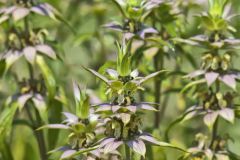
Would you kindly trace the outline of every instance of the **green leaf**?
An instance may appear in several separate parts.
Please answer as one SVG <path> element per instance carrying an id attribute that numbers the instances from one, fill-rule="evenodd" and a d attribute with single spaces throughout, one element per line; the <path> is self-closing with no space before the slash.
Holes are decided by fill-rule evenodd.
<path id="1" fill-rule="evenodd" d="M 1 141 L 4 140 L 11 130 L 11 127 L 14 116 L 17 109 L 18 105 L 17 103 L 10 103 L 12 104 L 8 104 L 7 109 L 6 107 L 0 115 L 0 139 Z"/>
<path id="2" fill-rule="evenodd" d="M 89 72 L 97 77 L 105 83 L 110 86 L 110 83 L 108 79 L 102 75 L 95 71 L 91 69 L 84 67 L 83 68 Z"/>
<path id="3" fill-rule="evenodd" d="M 157 145 L 163 147 L 167 147 L 179 150 L 185 152 L 187 151 L 183 149 L 174 145 L 164 142 L 159 141 L 155 138 L 150 135 L 141 135 L 139 138 L 147 142 L 149 142 L 155 145 Z"/>
<path id="4" fill-rule="evenodd" d="M 65 155 L 63 158 L 64 159 L 71 159 L 71 158 L 82 154 L 85 153 L 95 150 L 99 148 L 99 146 L 92 146 L 94 147 L 90 147 L 86 149 L 83 149 L 79 151 L 73 153 L 72 151 L 72 154 Z"/>
<path id="5" fill-rule="evenodd" d="M 180 93 L 184 93 L 185 92 L 192 87 L 206 82 L 206 80 L 204 79 L 199 79 L 201 80 L 197 80 L 187 84 L 181 91 Z"/>
<path id="6" fill-rule="evenodd" d="M 66 125 L 60 124 L 47 124 L 49 125 L 45 125 L 37 129 L 37 130 L 48 129 L 46 128 L 51 129 L 68 129 L 70 128 Z"/>
<path id="7" fill-rule="evenodd" d="M 183 121 L 187 115 L 191 114 L 193 112 L 197 110 L 194 108 L 192 109 L 190 109 L 187 111 L 182 115 L 171 123 L 170 124 L 167 128 L 165 134 L 165 138 L 168 142 L 169 140 L 169 133 L 174 126 L 179 123 Z"/>
<path id="8" fill-rule="evenodd" d="M 120 75 L 122 76 L 126 76 L 130 75 L 131 71 L 131 57 L 127 54 L 126 53 L 123 57 L 123 58 L 120 65 Z"/>
<path id="9" fill-rule="evenodd" d="M 159 74 L 169 72 L 166 70 L 161 70 L 163 71 L 159 71 L 151 74 L 141 79 L 138 83 L 140 85 L 145 82 L 151 79 L 152 78 L 153 78 L 159 75 Z"/>
<path id="10" fill-rule="evenodd" d="M 120 81 L 113 81 L 112 83 L 111 81 L 111 86 L 110 86 L 113 90 L 118 91 L 122 89 L 123 89 L 123 83 Z"/>
<path id="11" fill-rule="evenodd" d="M 13 159 L 12 154 L 10 148 L 6 142 L 8 134 L 11 132 L 12 124 L 13 119 L 16 111 L 17 111 L 18 104 L 16 103 L 10 103 L 12 104 L 7 104 L 7 108 L 6 108 L 1 112 L 0 117 L 0 152 L 1 158 L 9 160 L 11 160 Z"/>
<path id="12" fill-rule="evenodd" d="M 117 7 L 120 11 L 125 18 L 126 16 L 126 14 L 124 10 L 125 4 L 123 1 L 119 0 L 112 0 L 112 1 Z"/>
<path id="13" fill-rule="evenodd" d="M 90 105 L 89 102 L 89 98 L 87 95 L 86 99 L 83 100 L 83 101 L 79 107 L 79 111 L 77 111 L 77 115 L 81 118 L 83 119 L 87 119 L 89 115 L 89 109 Z"/>
<path id="14" fill-rule="evenodd" d="M 41 56 L 37 56 L 36 59 L 36 61 L 43 75 L 45 82 L 46 82 L 46 86 L 48 91 L 48 95 L 51 100 L 55 95 L 56 91 L 56 82 L 52 73 L 52 72 L 46 63 L 43 57 Z"/>
<path id="15" fill-rule="evenodd" d="M 225 5 L 227 4 L 228 0 L 209 0 L 209 13 L 213 16 L 222 16 L 224 9 Z"/>

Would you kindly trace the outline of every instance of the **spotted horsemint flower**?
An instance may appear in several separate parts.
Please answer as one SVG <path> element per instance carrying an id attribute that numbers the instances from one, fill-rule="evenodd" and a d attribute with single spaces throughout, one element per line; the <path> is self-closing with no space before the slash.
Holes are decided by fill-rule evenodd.
<path id="1" fill-rule="evenodd" d="M 231 123 L 234 123 L 235 117 L 235 110 L 233 102 L 234 95 L 233 94 L 229 92 L 223 95 L 223 94 L 219 92 L 217 93 L 210 91 L 209 92 L 209 93 L 202 94 L 201 98 L 200 96 L 201 101 L 200 103 L 191 107 L 185 112 L 183 121 L 190 119 L 194 117 L 203 115 L 203 120 L 206 125 L 210 128 L 212 128 L 214 124 L 218 117 L 221 117 L 227 121 Z"/>
<path id="2" fill-rule="evenodd" d="M 149 134 L 142 131 L 141 128 L 141 115 L 142 111 L 146 110 L 157 111 L 153 106 L 158 104 L 147 103 L 143 102 L 137 103 L 134 97 L 136 92 L 139 90 L 143 90 L 142 85 L 143 83 L 152 78 L 157 76 L 162 73 L 167 71 L 159 71 L 151 74 L 145 77 L 140 77 L 137 70 L 132 70 L 131 65 L 131 57 L 128 51 L 128 47 L 124 45 L 122 46 L 118 45 L 118 50 L 117 69 L 106 69 L 107 74 L 106 76 L 102 75 L 95 71 L 91 69 L 85 68 L 89 72 L 104 82 L 107 86 L 107 94 L 110 98 L 112 102 L 102 104 L 94 105 L 95 109 L 95 113 L 100 115 L 101 119 L 103 119 L 101 126 L 103 125 L 105 138 L 101 141 L 99 147 L 103 149 L 104 153 L 108 153 L 116 150 L 122 145 L 126 145 L 134 151 L 144 157 L 145 157 L 146 149 L 145 142 L 148 142 L 152 144 L 167 147 L 178 148 L 168 143 L 158 141 L 158 140 Z"/>
<path id="3" fill-rule="evenodd" d="M 214 160 L 212 159 L 221 160 L 226 160 L 239 159 L 239 156 L 233 153 L 229 150 L 227 148 L 227 140 L 228 142 L 229 138 L 224 138 L 218 137 L 212 142 L 209 141 L 208 137 L 200 133 L 196 135 L 196 141 L 198 142 L 198 146 L 194 147 L 188 149 L 188 153 L 178 159 L 181 160 Z"/>
<path id="4" fill-rule="evenodd" d="M 10 6 L 11 7 L 5 7 L 0 9 L 0 23 L 2 23 L 11 18 L 15 21 L 18 21 L 33 13 L 41 15 L 50 17 L 54 19 L 56 19 L 55 14 L 58 14 L 57 10 L 49 4 L 47 3 L 36 3 L 32 1 L 26 0 L 28 1 L 22 0 L 17 0 L 15 4 Z"/>
<path id="5" fill-rule="evenodd" d="M 34 64 L 36 60 L 37 55 L 45 55 L 50 58 L 55 59 L 56 59 L 56 54 L 52 47 L 49 45 L 45 43 L 45 41 L 46 31 L 42 30 L 38 31 L 32 31 L 29 36 L 25 34 L 24 35 L 24 31 L 22 31 L 20 36 L 18 32 L 13 32 L 8 34 L 8 40 L 6 46 L 7 44 L 8 49 L 3 53 L 2 52 L 2 57 L 1 59 L 6 61 L 7 67 L 9 68 L 14 62 L 22 57 L 24 57 L 30 64 Z"/>

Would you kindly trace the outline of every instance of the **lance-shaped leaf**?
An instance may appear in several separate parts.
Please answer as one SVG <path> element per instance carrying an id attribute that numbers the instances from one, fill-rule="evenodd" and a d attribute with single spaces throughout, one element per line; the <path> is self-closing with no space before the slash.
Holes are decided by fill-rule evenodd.
<path id="1" fill-rule="evenodd" d="M 110 83 L 108 79 L 102 75 L 95 71 L 89 68 L 83 67 L 83 68 L 89 72 L 97 77 L 101 80 L 108 85 L 110 85 Z"/>
<path id="2" fill-rule="evenodd" d="M 199 46 L 199 43 L 196 42 L 191 40 L 179 38 L 174 38 L 173 40 L 177 42 L 184 43 L 195 46 Z"/>
<path id="3" fill-rule="evenodd" d="M 82 103 L 77 107 L 79 107 L 77 111 L 77 115 L 81 118 L 83 119 L 87 119 L 89 115 L 89 109 L 90 105 L 89 102 L 89 98 L 87 95 L 86 99 L 84 99 Z"/>
<path id="4" fill-rule="evenodd" d="M 119 65 L 118 70 L 121 76 L 128 76 L 131 72 L 131 56 L 127 53 L 123 55 L 123 57 L 120 62 L 120 67 Z"/>
<path id="5" fill-rule="evenodd" d="M 17 107 L 18 107 L 17 103 L 10 103 L 12 104 L 7 104 L 8 106 L 1 112 L 0 117 L 0 141 L 5 140 L 6 136 L 8 135 L 11 130 L 12 123 L 16 110 L 17 112 Z"/>
<path id="6" fill-rule="evenodd" d="M 234 123 L 235 115 L 233 109 L 227 108 L 225 108 L 221 110 L 220 109 L 219 114 L 220 116 L 231 123 Z"/>
<path id="7" fill-rule="evenodd" d="M 201 80 L 197 80 L 187 84 L 181 91 L 181 93 L 184 93 L 185 92 L 192 87 L 206 82 L 206 80 L 204 79 L 199 79 Z"/>
<path id="8" fill-rule="evenodd" d="M 77 150 L 74 154 L 73 152 L 68 154 L 67 156 L 67 153 L 64 157 L 64 159 L 70 159 L 74 157 L 82 154 L 85 153 L 95 150 L 99 148 L 98 144 L 97 146 L 90 147 L 88 148 L 82 149 L 78 151 Z"/>
<path id="9" fill-rule="evenodd" d="M 200 108 L 195 106 L 191 107 L 182 115 L 171 123 L 166 130 L 165 134 L 165 138 L 166 138 L 168 142 L 169 140 L 169 133 L 175 125 L 183 121 L 188 114 L 190 114 L 195 111 L 200 109 L 201 107 Z"/>
<path id="10" fill-rule="evenodd" d="M 141 140 L 133 140 L 131 141 L 130 141 L 127 143 L 130 148 L 131 148 L 137 153 L 143 156 L 144 157 L 145 157 L 146 151 L 146 147 L 143 141 Z"/>
<path id="11" fill-rule="evenodd" d="M 111 23 L 105 24 L 103 27 L 111 29 L 117 31 L 123 31 L 123 28 L 120 24 L 112 22 Z"/>
<path id="12" fill-rule="evenodd" d="M 52 72 L 44 60 L 42 56 L 37 56 L 36 61 L 38 65 L 39 66 L 44 78 L 45 82 L 46 82 L 47 90 L 48 90 L 49 98 L 53 98 L 55 96 L 56 90 L 56 82 L 52 73 Z"/>
<path id="13" fill-rule="evenodd" d="M 45 125 L 37 129 L 37 130 L 46 129 L 44 128 L 53 129 L 70 129 L 69 126 L 62 124 L 47 124 L 49 125 Z"/>
<path id="14" fill-rule="evenodd" d="M 203 70 L 197 70 L 183 77 L 186 78 L 194 78 L 198 76 L 202 75 L 206 72 Z"/>
<path id="15" fill-rule="evenodd" d="M 159 75 L 159 74 L 167 72 L 167 70 L 161 70 L 163 71 L 159 71 L 151 74 L 145 77 L 140 80 L 139 80 L 138 84 L 140 85 L 145 82 L 151 79 L 152 78 L 153 78 Z"/>
<path id="16" fill-rule="evenodd" d="M 204 123 L 210 128 L 212 128 L 214 124 L 217 119 L 218 115 L 218 112 L 213 112 L 215 111 L 208 113 L 204 116 Z"/>
<path id="17" fill-rule="evenodd" d="M 146 110 L 155 111 L 159 111 L 157 109 L 152 106 L 152 104 L 146 103 L 142 102 L 144 103 L 141 103 L 137 106 L 140 108 Z"/>
<path id="18" fill-rule="evenodd" d="M 96 110 L 95 112 L 99 112 L 110 111 L 112 110 L 112 108 L 111 104 L 100 104 L 102 105 L 97 105 L 95 106 L 99 106 Z"/>
<path id="19" fill-rule="evenodd" d="M 79 103 L 81 100 L 81 94 L 80 91 L 81 93 L 79 85 L 75 82 L 73 82 L 73 88 L 74 96 L 76 103 Z"/>
<path id="20" fill-rule="evenodd" d="M 126 4 L 127 3 L 122 0 L 112 0 L 112 1 L 117 7 L 125 18 L 126 16 L 127 18 L 124 8 Z"/>
<path id="21" fill-rule="evenodd" d="M 163 147 L 167 147 L 176 149 L 181 151 L 186 152 L 185 150 L 181 148 L 171 144 L 164 142 L 159 141 L 155 138 L 148 134 L 143 134 L 140 136 L 138 137 L 143 140 L 152 144 L 157 145 Z"/>

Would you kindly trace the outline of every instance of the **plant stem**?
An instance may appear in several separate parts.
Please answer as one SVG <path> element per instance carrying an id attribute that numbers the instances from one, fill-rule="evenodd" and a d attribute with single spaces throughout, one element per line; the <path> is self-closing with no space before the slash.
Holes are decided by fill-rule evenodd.
<path id="1" fill-rule="evenodd" d="M 219 119 L 218 117 L 213 125 L 212 134 L 212 140 L 211 141 L 210 148 L 214 147 L 213 144 L 214 146 L 214 142 L 218 135 L 218 119 Z M 216 84 L 216 93 L 219 92 L 220 88 L 220 83 L 217 79 Z"/>
<path id="2" fill-rule="evenodd" d="M 46 160 L 48 159 L 46 146 L 44 137 L 43 132 L 44 131 L 36 131 L 36 129 L 40 127 L 41 125 L 42 127 L 42 120 L 38 111 L 35 107 L 33 107 L 35 112 L 35 120 L 34 117 L 33 118 L 32 114 L 29 107 L 31 106 L 27 104 L 26 108 L 27 112 L 28 115 L 33 127 L 32 128 L 38 143 L 40 155 L 42 160 Z M 32 65 L 29 62 L 28 65 L 29 73 L 30 77 L 30 81 L 33 81 L 34 79 L 34 73 Z"/>
<path id="3" fill-rule="evenodd" d="M 26 110 L 29 118 L 32 124 L 31 126 L 38 143 L 40 155 L 41 156 L 41 160 L 46 160 L 48 159 L 47 152 L 46 148 L 45 143 L 43 132 L 44 131 L 36 131 L 36 129 L 40 127 L 41 125 L 42 127 L 42 122 L 40 116 L 38 112 L 35 108 L 36 120 L 34 118 L 31 112 L 29 107 L 30 107 L 27 103 L 26 108 Z"/>
<path id="4" fill-rule="evenodd" d="M 48 159 L 46 147 L 44 136 L 43 130 L 38 131 L 34 130 L 35 133 L 37 137 L 40 151 L 40 153 L 42 160 L 46 160 Z M 35 108 L 36 119 L 37 123 L 37 128 L 41 127 L 42 125 L 42 121 L 39 113 L 37 109 Z"/>
<path id="5" fill-rule="evenodd" d="M 131 160 L 131 156 L 129 147 L 126 145 L 125 146 L 125 160 Z"/>
<path id="6" fill-rule="evenodd" d="M 160 104 L 161 102 L 161 94 L 162 82 L 159 78 L 155 78 L 154 84 L 155 92 L 155 103 Z M 164 63 L 163 58 L 163 56 L 160 51 L 159 51 L 155 57 L 154 58 L 154 65 L 155 71 L 163 70 L 162 69 L 164 64 L 162 63 Z M 158 128 L 160 123 L 160 113 L 158 112 L 155 113 L 155 117 L 154 124 L 155 128 Z M 160 109 L 158 105 L 156 109 L 158 110 Z"/>
<path id="7" fill-rule="evenodd" d="M 217 131 L 218 133 L 218 117 L 213 126 L 212 134 L 212 138 L 210 146 L 210 148 L 212 148 L 214 144 L 215 139 L 216 139 L 218 135 Z"/>

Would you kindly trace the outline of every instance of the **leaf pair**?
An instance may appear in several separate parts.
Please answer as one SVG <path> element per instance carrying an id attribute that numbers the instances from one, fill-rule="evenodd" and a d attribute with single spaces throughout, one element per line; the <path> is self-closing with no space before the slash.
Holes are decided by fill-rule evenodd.
<path id="1" fill-rule="evenodd" d="M 89 108 L 90 106 L 89 101 L 89 97 L 85 92 L 81 91 L 79 86 L 75 81 L 73 84 L 74 95 L 76 106 L 76 114 L 79 118 L 83 119 L 87 119 L 89 116 Z"/>

